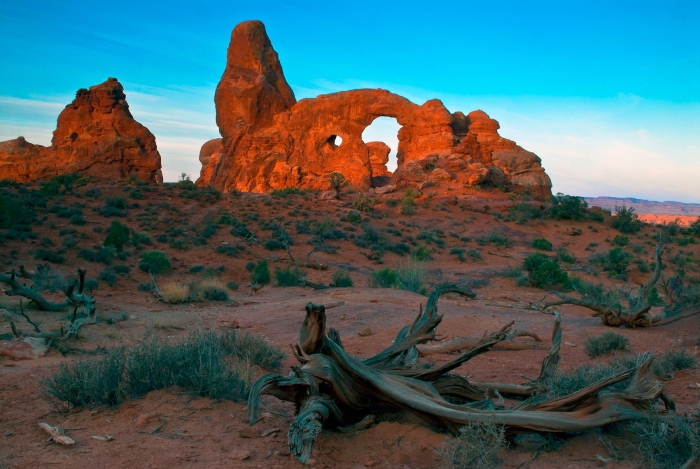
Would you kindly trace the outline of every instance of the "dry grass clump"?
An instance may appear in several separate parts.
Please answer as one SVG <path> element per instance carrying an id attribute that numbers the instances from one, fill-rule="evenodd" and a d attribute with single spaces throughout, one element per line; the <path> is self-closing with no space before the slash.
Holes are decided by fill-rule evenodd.
<path id="1" fill-rule="evenodd" d="M 226 301 L 229 300 L 226 283 L 217 277 L 206 277 L 193 282 L 191 288 L 194 293 L 195 298 L 199 300 Z"/>
<path id="2" fill-rule="evenodd" d="M 460 435 L 455 438 L 449 438 L 444 445 L 440 452 L 441 456 L 449 461 L 454 468 L 467 469 L 489 469 L 497 467 L 500 460 L 497 454 L 506 448 L 505 427 L 491 422 L 471 422 L 460 429 Z"/>
<path id="3" fill-rule="evenodd" d="M 190 300 L 190 288 L 187 284 L 180 282 L 172 282 L 160 287 L 161 296 L 164 302 L 169 303 L 183 303 Z"/>

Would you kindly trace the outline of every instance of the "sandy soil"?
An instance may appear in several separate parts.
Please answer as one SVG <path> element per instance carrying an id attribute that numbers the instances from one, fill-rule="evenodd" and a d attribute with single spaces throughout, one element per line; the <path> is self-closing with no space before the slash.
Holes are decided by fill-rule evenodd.
<path id="1" fill-rule="evenodd" d="M 51 350 L 45 357 L 24 362 L 0 358 L 0 467 L 182 468 L 187 467 L 302 467 L 287 451 L 286 434 L 295 412 L 292 406 L 267 396 L 261 405 L 263 419 L 253 427 L 256 431 L 277 430 L 264 437 L 251 433 L 244 404 L 192 397 L 177 389 L 157 391 L 114 408 L 101 407 L 57 413 L 42 396 L 41 381 L 62 362 L 77 359 Z M 230 302 L 205 302 L 176 305 L 160 304 L 151 294 L 137 291 L 136 283 L 149 281 L 147 275 L 137 269 L 137 253 L 124 262 L 133 269 L 111 289 L 102 282 L 95 294 L 100 319 L 126 311 L 129 319 L 110 326 L 104 320 L 83 330 L 73 346 L 86 349 L 139 343 L 147 332 L 176 339 L 196 327 L 222 328 L 237 320 L 243 330 L 259 334 L 288 351 L 288 344 L 297 342 L 305 303 L 345 303 L 327 311 L 329 325 L 339 330 L 345 347 L 352 353 L 368 357 L 389 345 L 402 325 L 412 322 L 425 296 L 400 290 L 366 288 L 370 272 L 378 266 L 367 260 L 350 240 L 330 241 L 339 247 L 337 254 L 313 254 L 331 269 L 325 271 L 309 270 L 308 279 L 328 284 L 334 268 L 349 270 L 356 287 L 321 290 L 267 286 L 254 295 L 249 289 L 245 263 L 261 258 L 284 259 L 284 251 L 270 252 L 256 245 L 235 258 L 216 253 L 216 246 L 237 241 L 224 226 L 206 244 L 181 251 L 155 242 L 174 262 L 174 270 L 159 281 L 191 281 L 197 276 L 188 272 L 190 265 L 226 266 L 221 278 L 241 284 Z M 416 216 L 400 216 L 398 207 L 377 206 L 374 212 L 385 217 L 368 220 L 377 228 L 394 228 L 414 237 L 425 230 L 439 228 L 445 233 L 443 250 L 430 245 L 434 259 L 428 263 L 429 283 L 470 282 L 479 297 L 469 301 L 448 295 L 438 305 L 445 318 L 440 328 L 447 338 L 463 335 L 477 336 L 515 320 L 515 327 L 538 333 L 549 347 L 553 317 L 524 308 L 546 295 L 543 290 L 517 286 L 514 279 L 495 276 L 500 270 L 521 264 L 534 238 L 543 237 L 575 254 L 580 267 L 593 252 L 610 250 L 609 240 L 619 233 L 600 223 L 537 221 L 521 226 L 500 219 L 514 202 L 503 193 L 467 191 L 456 198 L 453 192 L 434 188 L 419 201 Z M 331 219 L 344 228 L 351 225 L 338 222 L 338 215 L 345 215 L 353 195 L 340 202 L 300 196 L 270 199 L 260 195 L 227 196 L 211 204 L 180 198 L 176 189 L 158 188 L 144 196 L 122 221 L 154 238 L 172 224 L 192 225 L 210 212 L 224 211 L 239 217 L 245 210 L 256 210 L 259 221 L 247 223 L 263 242 L 271 234 L 258 228 L 260 223 L 278 216 L 293 223 L 287 227 L 295 242 L 292 250 L 298 259 L 307 255 L 309 235 L 295 234 L 293 222 L 306 216 L 316 220 Z M 406 416 L 396 415 L 369 429 L 351 435 L 324 431 L 317 441 L 309 467 L 353 468 L 358 467 L 405 468 L 447 467 L 437 453 L 447 437 Z M 600 468 L 599 456 L 609 457 L 596 432 L 571 437 L 554 452 L 539 452 L 533 439 L 522 439 L 501 454 L 503 468 Z M 101 200 L 65 195 L 62 204 L 83 203 L 87 226 L 71 227 L 52 213 L 35 232 L 60 246 L 59 228 L 74 228 L 86 235 L 80 246 L 64 254 L 68 261 L 58 267 L 67 274 L 82 265 L 93 278 L 104 266 L 77 259 L 77 248 L 100 244 L 105 235 L 92 232 L 92 226 L 108 226 L 110 221 L 89 210 L 102 205 L 104 196 L 127 196 L 121 184 L 103 184 Z M 537 375 L 545 350 L 494 351 L 471 360 L 456 371 L 479 381 L 522 382 L 524 377 Z M 700 315 L 659 328 L 618 329 L 629 339 L 633 353 L 648 351 L 659 353 L 683 346 L 693 351 L 700 342 Z M 582 364 L 605 363 L 611 358 L 590 359 L 583 351 L 584 340 L 609 330 L 585 309 L 562 306 L 564 342 L 560 369 L 570 369 Z M 700 374 L 696 369 L 677 373 L 673 379 L 664 383 L 682 413 L 691 412 L 698 406 Z M 3 270 L 23 265 L 33 269 L 38 263 L 29 252 L 39 246 L 38 239 L 26 242 L 10 241 L 0 247 Z M 630 455 L 622 461 L 606 463 L 609 468 L 638 468 L 624 433 L 606 432 L 603 438 Z M 77 444 L 66 448 L 46 441 L 47 435 L 38 426 L 39 421 L 62 426 Z M 150 231 L 139 227 L 139 215 L 148 202 L 167 202 L 178 211 L 163 209 Z M 651 262 L 656 228 L 649 226 L 629 242 L 643 247 L 635 257 Z M 507 235 L 513 244 L 507 248 L 477 244 L 474 239 L 495 229 Z M 669 243 L 666 260 L 681 250 L 695 260 L 685 267 L 688 275 L 697 276 L 698 244 L 681 247 Z M 452 246 L 480 249 L 482 260 L 461 262 L 448 252 Z M 47 328 L 61 321 L 55 313 L 29 312 Z M 631 264 L 629 287 L 648 278 Z M 386 253 L 383 266 L 393 267 L 408 258 Z M 597 278 L 575 270 L 572 274 L 594 281 L 614 283 L 602 273 Z M 0 331 L 5 342 L 11 338 L 7 317 L 1 318 Z M 111 435 L 113 442 L 94 440 L 93 435 Z M 13 307 L 18 299 L 5 296 L 1 301 Z M 580 237 L 566 234 L 572 227 L 582 230 Z M 284 374 L 295 361 L 288 356 L 283 367 Z M 437 355 L 429 358 L 438 363 L 451 357 Z M 244 451 L 251 455 L 245 460 L 233 459 Z M 373 331 L 368 337 L 357 334 L 368 327 Z M 281 259 L 270 266 L 285 265 Z"/>

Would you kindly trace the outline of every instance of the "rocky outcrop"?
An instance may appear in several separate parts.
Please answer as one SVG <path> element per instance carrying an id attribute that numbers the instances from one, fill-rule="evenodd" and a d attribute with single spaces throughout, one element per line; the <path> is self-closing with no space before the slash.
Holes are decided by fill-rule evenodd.
<path id="1" fill-rule="evenodd" d="M 220 145 L 207 141 L 200 154 L 202 169 L 197 185 L 210 185 L 224 191 L 234 190 L 260 192 L 289 187 L 329 190 L 329 173 L 340 172 L 356 187 L 362 189 L 388 184 L 400 187 L 418 186 L 430 180 L 448 184 L 506 186 L 517 191 L 529 191 L 536 196 L 551 195 L 551 182 L 541 166 L 540 158 L 498 135 L 499 124 L 480 110 L 465 116 L 462 112 L 450 113 L 438 99 L 417 105 L 400 96 L 382 89 L 361 89 L 320 96 L 295 102 L 293 93 L 285 81 L 281 66 L 268 38 L 263 24 L 256 20 L 237 25 L 232 34 L 227 64 L 215 97 L 217 120 L 222 138 Z M 389 151 L 383 142 L 363 142 L 362 133 L 377 117 L 393 117 L 402 126 L 398 134 L 397 169 L 392 175 L 386 168 Z"/>
<path id="2" fill-rule="evenodd" d="M 116 179 L 134 175 L 145 181 L 162 182 L 161 161 L 153 134 L 145 127 L 135 120 L 130 112 L 122 86 L 114 77 L 103 83 L 77 92 L 76 98 L 60 113 L 50 148 L 29 143 L 23 137 L 0 143 L 0 179 L 9 179 L 25 182 L 73 172 Z"/>

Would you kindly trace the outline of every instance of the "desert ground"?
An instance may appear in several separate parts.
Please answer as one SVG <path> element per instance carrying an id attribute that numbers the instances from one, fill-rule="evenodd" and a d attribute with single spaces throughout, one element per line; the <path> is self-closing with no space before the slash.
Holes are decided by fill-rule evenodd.
<path id="1" fill-rule="evenodd" d="M 6 214 L 21 206 L 31 231 L 15 229 L 6 215 L 0 241 L 2 273 L 23 269 L 36 274 L 44 263 L 63 280 L 75 277 L 78 267 L 85 270 L 94 290 L 96 323 L 83 325 L 76 338 L 56 341 L 40 358 L 23 360 L 0 354 L 0 468 L 60 467 L 133 468 L 228 467 L 284 468 L 303 467 L 289 451 L 286 435 L 295 413 L 294 406 L 268 395 L 262 398 L 259 421 L 251 427 L 244 400 L 210 399 L 176 386 L 158 390 L 108 406 L 97 404 L 65 409 L 46 397 L 46 379 L 82 360 L 98 360 L 106 350 L 122 347 L 128 351 L 154 338 L 176 344 L 196 330 L 254 334 L 286 353 L 277 371 L 252 366 L 246 384 L 271 371 L 287 374 L 297 363 L 288 345 L 298 343 L 306 303 L 327 305 L 327 324 L 337 330 L 348 353 L 366 358 L 390 346 L 400 328 L 412 322 L 434 286 L 446 282 L 473 289 L 475 299 L 446 294 L 438 304 L 444 319 L 438 330 L 445 339 L 463 336 L 480 337 L 514 321 L 514 329 L 530 331 L 541 339 L 541 346 L 530 350 L 494 350 L 471 359 L 455 371 L 473 381 L 520 383 L 537 376 L 551 343 L 554 316 L 538 308 L 549 291 L 562 286 L 533 287 L 522 270 L 524 259 L 538 251 L 557 261 L 568 276 L 612 289 L 634 290 L 651 276 L 658 236 L 664 232 L 663 269 L 657 286 L 660 299 L 650 314 L 667 316 L 672 293 L 662 287 L 681 274 L 689 291 L 698 283 L 700 236 L 673 224 L 644 224 L 639 231 L 626 235 L 612 227 L 614 217 L 603 211 L 588 210 L 597 216 L 576 221 L 550 217 L 551 202 L 492 188 L 459 188 L 438 184 L 413 194 L 409 203 L 402 191 L 374 196 L 343 191 L 339 200 L 327 193 L 288 190 L 264 194 L 223 194 L 185 182 L 160 185 L 131 180 L 111 181 L 84 178 L 66 183 L 4 183 L 0 189 Z M 452 466 L 440 451 L 451 436 L 407 414 L 379 415 L 375 426 L 351 432 L 321 431 L 307 467 L 439 468 Z M 565 304 L 556 308 L 562 315 L 561 373 L 651 351 L 656 356 L 682 349 L 695 356 L 700 339 L 700 314 L 652 327 L 609 327 L 585 308 Z M 627 423 L 580 434 L 558 435 L 555 444 L 532 435 L 517 436 L 499 455 L 499 468 L 649 468 L 635 446 L 638 438 Z M 1 296 L 0 342 L 7 352 L 17 343 L 10 320 L 19 331 L 32 332 L 32 326 L 18 314 L 21 299 L 24 311 L 43 332 L 55 331 L 70 318 L 70 312 L 42 312 L 19 296 Z M 700 374 L 694 366 L 658 378 L 676 403 L 679 415 L 692 416 L 698 409 Z M 373 271 L 398 268 L 418 270 L 421 289 L 371 288 Z M 627 349 L 590 358 L 584 347 L 588 339 L 613 331 L 629 340 Z M 151 275 L 140 268 L 143 252 L 162 250 L 171 264 L 155 277 L 162 296 L 155 295 Z M 122 251 L 98 255 L 114 220 L 132 230 Z M 594 261 L 617 247 L 627 254 L 627 265 L 614 274 Z M 62 427 L 75 444 L 63 445 L 52 442 L 39 423 Z M 227 293 L 212 299 L 194 294 L 205 276 Z M 297 271 L 283 246 L 274 242 L 281 226 L 289 236 L 294 260 L 309 265 Z M 267 260 L 271 281 L 254 283 L 250 264 Z M 187 296 L 174 305 L 168 288 L 177 283 L 186 284 Z M 296 286 L 281 286 L 276 271 L 298 274 Z M 433 364 L 445 363 L 455 355 L 434 354 L 419 360 Z M 59 302 L 66 298 L 59 289 L 38 291 L 47 299 Z M 537 250 L 531 243 L 541 237 L 551 242 L 550 250 Z M 349 278 L 352 287 L 329 287 L 335 278 Z M 319 241 L 317 227 L 338 232 Z M 378 237 L 362 246 L 370 228 Z M 17 277 L 22 285 L 32 286 L 31 279 Z"/>

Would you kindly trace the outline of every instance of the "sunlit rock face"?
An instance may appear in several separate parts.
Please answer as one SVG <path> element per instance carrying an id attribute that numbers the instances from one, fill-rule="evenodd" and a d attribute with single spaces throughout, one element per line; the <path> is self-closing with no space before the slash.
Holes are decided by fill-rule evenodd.
<path id="1" fill-rule="evenodd" d="M 0 143 L 0 179 L 8 179 L 25 182 L 75 172 L 87 175 L 119 179 L 133 174 L 145 181 L 162 182 L 161 161 L 153 134 L 145 127 L 136 121 L 130 113 L 122 85 L 113 77 L 103 83 L 77 92 L 75 100 L 62 111 L 58 118 L 57 127 L 53 134 L 52 145 L 48 147 L 29 143 L 22 137 Z"/>
<path id="2" fill-rule="evenodd" d="M 224 191 L 264 192 L 289 187 L 329 190 L 329 173 L 340 172 L 355 187 L 364 190 L 389 183 L 398 187 L 419 186 L 428 181 L 469 185 L 491 184 L 522 192 L 527 190 L 534 196 L 551 196 L 551 182 L 541 165 L 540 157 L 499 136 L 499 123 L 481 111 L 450 113 L 440 101 L 435 99 L 419 105 L 383 89 L 360 89 L 319 96 L 297 102 L 284 77 L 281 65 L 261 22 L 250 21 L 238 24 L 231 34 L 226 68 L 217 89 L 215 98 L 217 121 L 222 139 L 207 142 L 200 153 L 202 169 L 197 185 L 209 185 Z M 363 142 L 362 133 L 377 117 L 393 117 L 401 126 L 398 136 L 397 169 L 392 174 L 385 167 L 390 149 L 382 142 Z"/>

